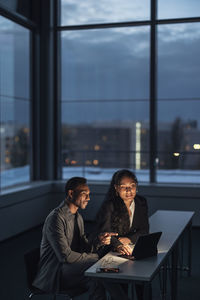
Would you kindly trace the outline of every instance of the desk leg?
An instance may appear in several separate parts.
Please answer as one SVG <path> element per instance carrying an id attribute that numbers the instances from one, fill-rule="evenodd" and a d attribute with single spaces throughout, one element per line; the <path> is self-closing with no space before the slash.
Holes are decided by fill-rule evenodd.
<path id="1" fill-rule="evenodd" d="M 177 266 L 178 262 L 178 245 L 176 245 L 172 252 L 172 267 L 171 284 L 171 300 L 176 300 L 177 298 L 177 292 L 178 276 Z"/>
<path id="2" fill-rule="evenodd" d="M 133 282 L 132 283 L 131 282 L 129 286 L 130 290 L 129 288 L 130 294 L 130 299 L 133 300 L 134 300 L 135 284 Z"/>
<path id="3" fill-rule="evenodd" d="M 180 271 L 181 276 L 184 273 L 182 272 L 187 272 L 187 277 L 191 276 L 191 268 L 192 242 L 192 222 L 190 222 L 185 230 L 180 242 L 179 257 L 180 259 L 178 268 Z M 184 251 L 186 244 L 185 246 L 184 240 L 185 236 L 188 239 L 186 239 L 188 246 L 187 245 L 186 258 L 186 262 L 184 262 Z"/>
<path id="4" fill-rule="evenodd" d="M 144 300 L 152 300 L 152 287 L 151 282 L 147 282 L 149 283 L 145 283 L 144 286 Z"/>
<path id="5" fill-rule="evenodd" d="M 191 276 L 191 262 L 192 246 L 192 222 L 190 222 L 188 229 L 188 268 L 187 272 L 188 276 Z"/>
<path id="6" fill-rule="evenodd" d="M 166 299 L 167 295 L 167 263 L 165 263 L 160 271 L 161 275 L 161 296 L 162 300 L 166 300 L 167 298 Z"/>

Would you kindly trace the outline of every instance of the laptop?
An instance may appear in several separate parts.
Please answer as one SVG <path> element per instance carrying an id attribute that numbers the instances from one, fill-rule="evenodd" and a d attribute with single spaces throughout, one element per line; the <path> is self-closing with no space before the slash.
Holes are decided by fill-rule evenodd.
<path id="1" fill-rule="evenodd" d="M 152 256 L 156 256 L 158 252 L 157 247 L 157 245 L 160 239 L 162 232 L 155 232 L 153 233 L 142 235 L 138 237 L 134 247 L 131 255 L 120 255 L 120 257 L 121 257 L 133 260 L 137 260 L 150 257 Z"/>

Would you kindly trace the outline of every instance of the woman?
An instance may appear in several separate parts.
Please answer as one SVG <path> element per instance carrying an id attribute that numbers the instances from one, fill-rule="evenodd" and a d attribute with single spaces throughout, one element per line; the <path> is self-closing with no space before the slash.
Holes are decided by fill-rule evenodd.
<path id="1" fill-rule="evenodd" d="M 131 254 L 126 250 L 130 248 L 124 246 L 135 243 L 139 235 L 149 233 L 148 211 L 147 202 L 145 198 L 136 194 L 137 192 L 138 181 L 134 173 L 125 169 L 115 172 L 112 178 L 109 189 L 107 193 L 104 201 L 97 216 L 97 224 L 99 232 L 114 232 L 118 233 L 118 237 L 112 237 L 111 242 L 114 249 L 123 254 Z"/>
<path id="2" fill-rule="evenodd" d="M 104 201 L 97 215 L 97 232 L 115 232 L 119 235 L 111 237 L 111 245 L 112 249 L 122 254 L 130 255 L 133 251 L 129 244 L 135 244 L 138 236 L 149 232 L 148 209 L 147 202 L 145 198 L 137 194 L 138 181 L 134 173 L 128 170 L 124 169 L 114 173 L 107 193 Z M 139 285 L 136 285 L 136 291 L 138 299 L 143 299 L 143 287 Z"/>

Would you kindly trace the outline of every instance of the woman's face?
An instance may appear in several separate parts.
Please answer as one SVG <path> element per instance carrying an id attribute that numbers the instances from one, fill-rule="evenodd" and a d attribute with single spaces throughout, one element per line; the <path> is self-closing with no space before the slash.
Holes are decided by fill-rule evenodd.
<path id="1" fill-rule="evenodd" d="M 123 177 L 121 180 L 119 185 L 115 185 L 115 188 L 122 200 L 126 203 L 131 203 L 133 200 L 135 198 L 137 185 L 133 179 L 129 177 Z"/>

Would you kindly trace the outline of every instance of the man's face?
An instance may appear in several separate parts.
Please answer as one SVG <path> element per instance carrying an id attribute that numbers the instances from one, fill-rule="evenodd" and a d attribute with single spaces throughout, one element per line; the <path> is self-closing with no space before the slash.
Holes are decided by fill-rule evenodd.
<path id="1" fill-rule="evenodd" d="M 72 203 L 79 208 L 84 209 L 85 209 L 87 205 L 89 200 L 90 200 L 90 190 L 88 186 L 89 185 L 80 185 L 74 190 L 69 191 L 69 193 L 71 200 Z"/>

